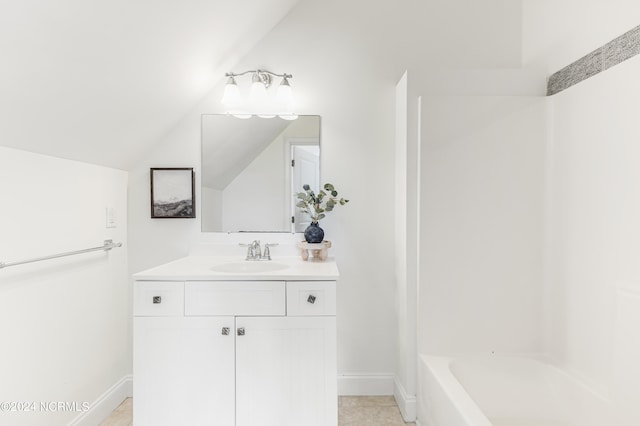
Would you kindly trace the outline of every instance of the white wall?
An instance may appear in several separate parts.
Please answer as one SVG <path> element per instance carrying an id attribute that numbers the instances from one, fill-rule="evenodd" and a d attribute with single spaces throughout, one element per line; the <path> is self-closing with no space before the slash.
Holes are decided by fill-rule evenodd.
<path id="1" fill-rule="evenodd" d="M 373 5 L 363 0 L 344 2 L 334 0 L 319 2 L 307 0 L 302 2 L 232 70 L 239 71 L 259 67 L 293 74 L 292 84 L 300 114 L 318 114 L 322 116 L 322 147 L 321 170 L 322 180 L 332 182 L 351 203 L 337 209 L 322 222 L 327 238 L 334 242 L 330 253 L 337 258 L 341 274 L 338 290 L 338 371 L 357 380 L 363 376 L 388 383 L 380 392 L 391 393 L 395 367 L 395 335 L 396 331 L 393 234 L 394 148 L 394 86 L 406 68 L 427 69 L 433 64 L 475 66 L 511 66 L 520 62 L 519 42 L 520 32 L 520 2 L 488 0 L 480 7 L 472 0 L 454 1 L 457 16 L 469 25 L 457 27 L 441 25 L 451 10 L 437 2 L 413 2 L 408 0 Z M 199 237 L 199 220 L 150 221 L 148 210 L 148 167 L 173 166 L 196 167 L 198 182 L 200 113 L 224 112 L 219 102 L 223 91 L 220 85 L 174 128 L 132 171 L 130 195 L 131 227 L 131 270 L 136 271 L 187 254 L 189 245 Z M 472 43 L 460 43 L 459 49 L 442 50 L 433 35 L 455 37 Z M 471 37 L 452 31 L 476 31 Z M 425 18 L 435 25 L 425 25 Z"/>
<path id="2" fill-rule="evenodd" d="M 637 260 L 640 255 L 640 200 L 638 196 L 640 141 L 637 112 L 640 101 L 640 84 L 637 78 L 640 68 L 640 58 L 636 57 L 553 97 L 554 107 L 554 124 L 549 181 L 549 242 L 547 291 L 551 316 L 547 324 L 548 348 L 555 361 L 586 379 L 604 394 L 615 396 L 625 409 L 626 421 L 615 424 L 639 424 L 640 414 L 637 384 L 640 380 L 640 371 L 636 365 L 640 349 L 640 316 L 640 271 Z"/>
<path id="3" fill-rule="evenodd" d="M 131 368 L 130 295 L 127 276 L 127 172 L 0 147 L 0 181 L 2 185 L 2 199 L 0 206 L 0 261 L 9 262 L 103 245 L 105 238 L 125 244 L 108 252 L 99 252 L 0 269 L 0 332 L 3 348 L 0 354 L 0 401 L 71 402 L 89 402 L 94 409 L 96 400 L 111 387 L 130 377 Z M 81 412 L 43 413 L 37 405 L 36 413 L 0 412 L 0 423 L 15 425 L 66 425 Z M 108 206 L 116 209 L 117 229 L 106 229 L 105 210 Z"/>
<path id="4" fill-rule="evenodd" d="M 418 348 L 420 353 L 443 354 L 474 353 L 538 353 L 542 351 L 542 284 L 544 161 L 547 119 L 545 98 L 509 97 L 425 97 L 423 101 L 422 117 L 420 282 L 418 312 Z"/>
<path id="5" fill-rule="evenodd" d="M 583 1 L 579 0 L 522 0 L 523 14 L 523 66 L 538 69 L 542 72 L 541 76 L 546 77 L 637 26 L 640 21 L 640 3 L 634 0 Z"/>
<path id="6" fill-rule="evenodd" d="M 638 263 L 640 228 L 637 224 L 640 206 L 637 195 L 638 167 L 638 146 L 637 105 L 640 100 L 640 86 L 637 81 L 640 59 L 635 57 L 550 98 L 553 113 L 550 131 L 546 185 L 545 304 L 545 349 L 555 362 L 582 378 L 605 396 L 612 397 L 618 417 L 611 422 L 621 426 L 640 424 L 640 400 L 637 393 L 640 371 L 636 361 L 640 356 L 640 340 L 637 332 L 640 327 L 640 273 Z M 536 63 L 549 74 L 567 65 L 638 25 L 640 18 L 640 3 L 628 0 L 615 0 L 608 2 L 553 1 L 524 0 L 524 46 L 525 62 Z"/>

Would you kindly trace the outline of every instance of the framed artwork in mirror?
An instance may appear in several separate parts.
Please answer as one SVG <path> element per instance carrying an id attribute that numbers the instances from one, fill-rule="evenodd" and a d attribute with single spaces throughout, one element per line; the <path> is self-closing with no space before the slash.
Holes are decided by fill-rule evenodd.
<path id="1" fill-rule="evenodd" d="M 151 218 L 195 218 L 195 181 L 193 168 L 150 168 L 150 174 L 151 196 Z"/>

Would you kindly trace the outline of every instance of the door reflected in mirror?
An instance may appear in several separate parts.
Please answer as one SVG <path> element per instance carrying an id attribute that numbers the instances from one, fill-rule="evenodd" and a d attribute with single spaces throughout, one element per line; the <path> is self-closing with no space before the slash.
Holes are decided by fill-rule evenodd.
<path id="1" fill-rule="evenodd" d="M 318 191 L 320 184 L 320 116 L 300 116 L 295 120 L 285 120 L 279 117 L 269 118 L 254 117 L 242 119 L 229 115 L 208 114 L 202 116 L 201 220 L 203 232 L 303 232 L 310 220 L 295 207 L 296 202 L 295 193 L 302 191 L 303 184 L 309 184 L 314 191 Z"/>

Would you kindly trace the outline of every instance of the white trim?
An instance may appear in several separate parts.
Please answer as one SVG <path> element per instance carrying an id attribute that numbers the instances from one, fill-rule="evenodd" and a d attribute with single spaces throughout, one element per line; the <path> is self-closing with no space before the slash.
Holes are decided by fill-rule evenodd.
<path id="1" fill-rule="evenodd" d="M 338 394 L 342 396 L 350 396 L 367 395 L 384 396 L 393 395 L 394 387 L 394 376 L 390 374 L 388 375 L 350 375 L 347 374 L 338 376 Z"/>
<path id="2" fill-rule="evenodd" d="M 416 413 L 417 401 L 415 395 L 408 395 L 397 377 L 395 377 L 394 382 L 394 392 L 393 394 L 405 422 L 412 422 L 416 421 Z"/>
<path id="3" fill-rule="evenodd" d="M 81 414 L 72 421 L 68 426 L 94 426 L 100 423 L 110 416 L 113 411 L 127 398 L 133 396 L 133 375 L 127 375 L 122 378 L 109 389 L 100 396 L 92 403 L 89 410 Z"/>
<path id="4" fill-rule="evenodd" d="M 320 151 L 318 175 L 318 186 L 322 186 L 320 171 L 322 161 L 321 158 L 320 137 L 314 137 L 287 137 L 283 139 L 284 154 L 285 162 L 285 170 L 284 209 L 291 214 L 290 215 L 295 216 L 296 208 L 295 203 L 292 202 L 293 196 L 294 193 L 301 190 L 300 188 L 293 188 L 292 168 L 291 165 L 293 157 L 292 148 L 296 145 L 317 145 Z M 295 233 L 295 224 L 290 223 L 290 229 L 291 233 Z"/>

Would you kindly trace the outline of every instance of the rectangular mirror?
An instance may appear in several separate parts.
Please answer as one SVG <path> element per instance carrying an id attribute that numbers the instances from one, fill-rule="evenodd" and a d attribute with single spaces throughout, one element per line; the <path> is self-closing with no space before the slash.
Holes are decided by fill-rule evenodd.
<path id="1" fill-rule="evenodd" d="M 279 117 L 269 118 L 252 117 L 245 119 L 219 114 L 204 114 L 202 118 L 201 218 L 202 232 L 303 232 L 309 223 L 309 219 L 300 215 L 295 207 L 295 193 L 302 191 L 303 184 L 308 184 L 317 192 L 320 185 L 320 116 L 299 116 L 294 120 L 286 120 Z"/>

